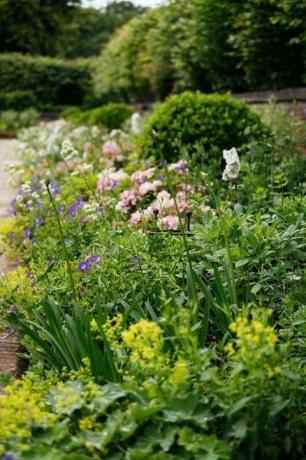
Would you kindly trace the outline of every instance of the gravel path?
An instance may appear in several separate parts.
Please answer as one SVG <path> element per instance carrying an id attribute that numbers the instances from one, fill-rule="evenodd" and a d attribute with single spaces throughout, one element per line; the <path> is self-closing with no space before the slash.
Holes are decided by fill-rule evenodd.
<path id="1" fill-rule="evenodd" d="M 16 159 L 16 154 L 17 140 L 4 140 L 0 139 L 0 219 L 7 216 L 7 210 L 12 199 L 17 194 L 7 183 L 9 178 L 9 174 L 3 170 L 3 162 L 6 161 Z M 17 366 L 17 360 L 16 353 L 18 349 L 18 340 L 15 334 L 10 336 L 7 334 L 0 333 L 0 376 L 5 371 L 10 371 L 14 376 Z M 0 271 L 3 272 L 14 269 L 15 263 L 6 259 L 5 254 L 0 255 Z M 4 393 L 3 389 L 0 385 L 0 395 Z"/>
<path id="2" fill-rule="evenodd" d="M 9 176 L 7 172 L 3 171 L 2 165 L 4 161 L 12 160 L 16 158 L 16 152 L 17 140 L 4 140 L 0 139 L 0 218 L 7 216 L 7 209 L 11 200 L 15 195 L 15 191 L 11 189 L 7 183 Z"/>

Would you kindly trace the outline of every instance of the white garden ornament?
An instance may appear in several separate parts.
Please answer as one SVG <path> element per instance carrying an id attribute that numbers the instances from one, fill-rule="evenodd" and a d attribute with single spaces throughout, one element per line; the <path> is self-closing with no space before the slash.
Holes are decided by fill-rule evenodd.
<path id="1" fill-rule="evenodd" d="M 135 112 L 131 117 L 131 130 L 133 134 L 137 134 L 136 135 L 141 133 L 141 116 L 139 113 Z"/>
<path id="2" fill-rule="evenodd" d="M 224 168 L 222 179 L 225 181 L 229 181 L 237 179 L 238 176 L 240 171 L 240 162 L 238 154 L 236 148 L 233 147 L 232 149 L 228 150 L 223 150 L 223 158 L 225 159 L 226 163 L 225 170 Z"/>

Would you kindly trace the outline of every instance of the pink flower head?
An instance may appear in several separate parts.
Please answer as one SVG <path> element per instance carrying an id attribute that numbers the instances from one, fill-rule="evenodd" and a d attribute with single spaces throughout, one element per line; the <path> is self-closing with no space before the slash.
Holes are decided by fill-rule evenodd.
<path id="1" fill-rule="evenodd" d="M 129 176 L 122 170 L 117 170 L 117 171 L 111 168 L 103 171 L 98 175 L 97 192 L 99 193 L 103 193 L 107 191 L 111 191 L 112 189 L 113 184 L 121 181 L 127 178 Z"/>
<path id="2" fill-rule="evenodd" d="M 176 216 L 169 215 L 159 219 L 157 224 L 160 229 L 165 230 L 177 230 L 179 225 L 179 220 L 177 216 Z"/>
<path id="3" fill-rule="evenodd" d="M 161 181 L 157 180 L 156 180 L 152 182 L 144 182 L 144 183 L 140 185 L 139 190 L 140 195 L 144 196 L 145 195 L 148 193 L 155 192 L 161 187 L 162 183 Z"/>
<path id="4" fill-rule="evenodd" d="M 211 208 L 209 206 L 205 205 L 201 205 L 200 208 L 201 211 L 205 213 L 209 211 L 210 211 Z"/>
<path id="5" fill-rule="evenodd" d="M 158 211 L 158 209 L 155 203 L 152 204 L 145 209 L 143 213 L 145 217 L 149 217 L 153 216 L 154 212 L 154 211 Z"/>
<path id="6" fill-rule="evenodd" d="M 103 154 L 107 157 L 108 157 L 121 161 L 123 158 L 121 154 L 121 149 L 119 145 L 114 141 L 108 141 L 104 143 L 103 148 Z"/>
<path id="7" fill-rule="evenodd" d="M 137 226 L 141 223 L 143 215 L 138 211 L 137 211 L 133 213 L 132 212 L 131 217 L 129 223 L 132 226 Z"/>
<path id="8" fill-rule="evenodd" d="M 146 180 L 150 179 L 155 173 L 155 168 L 151 168 L 144 171 L 139 171 L 141 170 L 136 171 L 132 174 L 131 179 L 134 184 L 139 184 L 139 185 L 143 184 Z"/>
<path id="9" fill-rule="evenodd" d="M 171 209 L 175 207 L 174 201 L 171 197 L 170 193 L 166 191 L 163 191 L 157 194 L 155 205 L 156 204 L 157 209 L 158 209 L 161 211 L 165 209 Z"/>
<path id="10" fill-rule="evenodd" d="M 133 206 L 135 206 L 137 202 L 137 197 L 134 191 L 132 190 L 126 190 L 120 194 L 120 200 L 117 204 L 116 209 L 120 211 L 125 214 L 127 214 Z"/>
<path id="11" fill-rule="evenodd" d="M 187 161 L 185 160 L 180 160 L 176 163 L 170 164 L 168 168 L 170 172 L 171 171 L 174 171 L 178 173 L 179 174 L 185 174 L 183 173 L 187 172 Z"/>
<path id="12" fill-rule="evenodd" d="M 144 215 L 145 217 L 149 217 L 153 216 L 155 211 L 158 211 L 158 209 L 156 205 L 156 204 L 153 203 L 153 204 L 147 207 L 144 211 Z"/>

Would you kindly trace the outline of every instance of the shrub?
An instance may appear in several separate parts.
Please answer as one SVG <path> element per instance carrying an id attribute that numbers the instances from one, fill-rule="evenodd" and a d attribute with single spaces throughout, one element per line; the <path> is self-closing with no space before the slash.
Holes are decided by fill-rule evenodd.
<path id="1" fill-rule="evenodd" d="M 37 105 L 37 100 L 35 94 L 30 90 L 17 90 L 13 91 L 4 93 L 0 93 L 0 109 L 24 110 L 30 107 L 33 107 Z"/>
<path id="2" fill-rule="evenodd" d="M 87 117 L 90 123 L 98 125 L 100 124 L 110 129 L 115 129 L 120 128 L 125 121 L 131 116 L 133 112 L 132 108 L 125 104 L 121 103 L 110 103 L 101 107 L 85 112 L 86 114 L 85 121 Z"/>
<path id="3" fill-rule="evenodd" d="M 26 107 L 33 106 L 40 108 L 48 108 L 56 105 L 81 104 L 84 100 L 86 95 L 90 90 L 90 74 L 88 62 L 84 61 L 65 62 L 58 59 L 41 57 L 27 56 L 16 53 L 0 54 L 0 83 L 1 91 L 7 95 L 4 98 L 5 108 L 22 109 Z"/>
<path id="4" fill-rule="evenodd" d="M 209 157 L 220 154 L 221 149 L 234 147 L 241 147 L 253 138 L 261 139 L 269 132 L 257 114 L 252 112 L 246 104 L 227 95 L 212 94 L 208 95 L 198 92 L 186 92 L 167 99 L 164 103 L 160 104 L 150 118 L 140 141 L 141 149 L 148 155 L 156 155 L 156 142 L 152 134 L 153 129 L 158 135 L 160 149 L 166 159 L 173 159 L 178 157 L 182 148 L 186 149 L 190 155 L 196 145 L 202 146 Z"/>
<path id="5" fill-rule="evenodd" d="M 110 103 L 100 107 L 82 112 L 81 110 L 76 107 L 70 107 L 62 112 L 62 117 L 74 123 L 79 124 L 102 125 L 110 129 L 119 129 L 126 120 L 131 116 L 133 112 L 132 108 L 125 104 L 121 103 Z"/>
<path id="6" fill-rule="evenodd" d="M 0 130 L 17 130 L 21 128 L 28 127 L 36 125 L 39 121 L 39 114 L 34 108 L 30 108 L 26 110 L 21 112 L 10 110 L 2 112 L 0 118 Z"/>

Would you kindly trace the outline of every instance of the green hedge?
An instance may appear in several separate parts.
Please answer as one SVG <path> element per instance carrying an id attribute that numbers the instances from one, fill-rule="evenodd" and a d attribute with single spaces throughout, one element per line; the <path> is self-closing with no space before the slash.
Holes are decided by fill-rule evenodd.
<path id="1" fill-rule="evenodd" d="M 145 155 L 158 156 L 157 141 L 162 153 L 166 159 L 171 161 L 179 157 L 183 148 L 191 155 L 196 151 L 196 145 L 200 145 L 204 148 L 207 159 L 220 156 L 221 149 L 238 148 L 248 143 L 251 139 L 262 140 L 269 132 L 268 128 L 264 125 L 259 116 L 255 113 L 243 102 L 226 95 L 212 94 L 208 95 L 198 92 L 186 92 L 179 95 L 170 97 L 163 103 L 158 106 L 148 121 L 140 141 L 140 147 Z M 154 136 L 153 132 L 157 133 L 158 141 Z"/>
<path id="2" fill-rule="evenodd" d="M 38 57 L 24 55 L 16 53 L 9 54 L 0 54 L 0 109 L 10 109 L 21 110 L 27 107 L 33 106 L 41 109 L 47 109 L 55 106 L 62 105 L 82 104 L 89 93 L 91 89 L 91 81 L 90 66 L 87 60 L 68 62 L 52 58 Z"/>

